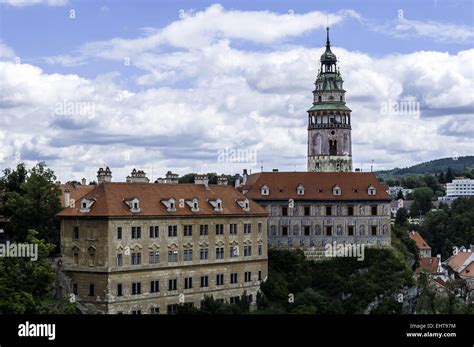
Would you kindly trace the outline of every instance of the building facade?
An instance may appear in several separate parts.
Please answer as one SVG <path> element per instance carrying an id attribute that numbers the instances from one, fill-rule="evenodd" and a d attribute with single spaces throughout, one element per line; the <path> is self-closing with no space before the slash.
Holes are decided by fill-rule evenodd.
<path id="1" fill-rule="evenodd" d="M 456 178 L 457 179 L 453 179 L 451 183 L 447 183 L 446 186 L 446 196 L 451 197 L 474 196 L 474 179 Z"/>
<path id="2" fill-rule="evenodd" d="M 60 212 L 62 267 L 71 282 L 71 287 L 76 299 L 92 313 L 175 313 L 179 304 L 198 306 L 205 295 L 231 303 L 243 295 L 248 295 L 252 309 L 256 304 L 256 297 L 260 284 L 267 276 L 267 211 L 242 195 L 232 187 L 224 185 L 183 184 L 114 183 L 103 181 L 95 189 L 85 195 L 76 203 Z"/>
<path id="3" fill-rule="evenodd" d="M 324 248 L 328 244 L 363 244 L 382 247 L 390 245 L 390 197 L 372 173 L 324 173 L 302 172 L 263 172 L 250 175 L 245 185 L 241 187 L 243 194 L 266 208 L 269 214 L 267 226 L 269 246 L 274 248 L 311 250 Z"/>
<path id="4" fill-rule="evenodd" d="M 336 66 L 337 62 L 337 58 L 331 50 L 329 38 L 329 28 L 327 28 L 327 34 L 326 49 L 320 60 L 321 66 L 315 82 L 315 89 L 313 92 L 313 105 L 308 111 L 308 160 L 307 171 L 312 172 L 352 172 L 351 122 L 351 111 L 345 104 L 345 91 L 343 88 L 343 80 Z"/>

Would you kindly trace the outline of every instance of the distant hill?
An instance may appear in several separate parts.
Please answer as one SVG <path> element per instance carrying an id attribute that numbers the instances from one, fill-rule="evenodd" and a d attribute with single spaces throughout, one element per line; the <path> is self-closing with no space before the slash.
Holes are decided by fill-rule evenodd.
<path id="1" fill-rule="evenodd" d="M 429 173 L 432 174 L 437 174 L 443 172 L 445 173 L 448 169 L 450 167 L 453 172 L 463 173 L 474 169 L 474 156 L 466 156 L 464 157 L 460 157 L 456 159 L 450 158 L 444 158 L 418 164 L 410 167 L 402 168 L 396 168 L 389 170 L 382 170 L 373 172 L 379 177 L 400 176 L 407 175 L 417 175 Z"/>

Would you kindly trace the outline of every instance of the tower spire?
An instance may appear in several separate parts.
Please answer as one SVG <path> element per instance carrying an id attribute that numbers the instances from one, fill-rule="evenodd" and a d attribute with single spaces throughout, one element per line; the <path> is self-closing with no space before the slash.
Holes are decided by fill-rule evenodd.
<path id="1" fill-rule="evenodd" d="M 327 48 L 331 47 L 330 46 L 329 33 L 329 26 L 326 27 L 327 33 L 326 49 Z"/>

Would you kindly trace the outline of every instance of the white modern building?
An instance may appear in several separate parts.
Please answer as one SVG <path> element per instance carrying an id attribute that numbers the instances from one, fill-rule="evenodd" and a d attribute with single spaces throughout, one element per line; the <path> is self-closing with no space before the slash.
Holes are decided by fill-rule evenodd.
<path id="1" fill-rule="evenodd" d="M 457 196 L 455 197 L 464 196 L 474 196 L 474 179 L 456 178 L 458 179 L 454 179 L 451 183 L 447 183 L 446 186 L 446 196 Z"/>

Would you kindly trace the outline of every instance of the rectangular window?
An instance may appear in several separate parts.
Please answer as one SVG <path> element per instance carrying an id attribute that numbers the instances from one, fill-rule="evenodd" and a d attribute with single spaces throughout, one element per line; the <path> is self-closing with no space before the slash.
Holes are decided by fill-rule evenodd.
<path id="1" fill-rule="evenodd" d="M 186 277 L 184 280 L 184 289 L 192 289 L 193 287 L 193 278 L 191 277 Z"/>
<path id="2" fill-rule="evenodd" d="M 238 283 L 238 274 L 236 273 L 231 273 L 230 276 L 230 282 L 231 284 L 235 284 Z"/>
<path id="3" fill-rule="evenodd" d="M 207 236 L 208 234 L 208 226 L 207 224 L 205 225 L 200 225 L 200 236 Z"/>
<path id="4" fill-rule="evenodd" d="M 184 225 L 183 230 L 183 236 L 188 237 L 192 236 L 192 225 Z"/>
<path id="5" fill-rule="evenodd" d="M 152 251 L 150 252 L 149 253 L 149 264 L 158 264 L 160 261 L 160 252 L 158 251 Z"/>
<path id="6" fill-rule="evenodd" d="M 286 207 L 281 207 L 281 215 L 284 216 L 288 216 L 288 208 Z"/>
<path id="7" fill-rule="evenodd" d="M 141 314 L 141 310 L 132 310 L 132 315 L 140 315 Z"/>
<path id="8" fill-rule="evenodd" d="M 230 235 L 237 235 L 237 224 L 230 224 L 229 227 L 230 227 L 229 232 Z"/>
<path id="9" fill-rule="evenodd" d="M 78 240 L 79 238 L 79 227 L 77 226 L 73 226 L 73 238 L 74 240 Z"/>
<path id="10" fill-rule="evenodd" d="M 201 248 L 200 251 L 200 260 L 208 260 L 208 248 Z"/>
<path id="11" fill-rule="evenodd" d="M 260 221 L 257 225 L 258 230 L 258 234 L 261 234 L 262 232 L 262 230 L 263 226 L 261 222 Z"/>
<path id="12" fill-rule="evenodd" d="M 326 229 L 326 234 L 327 236 L 331 236 L 332 234 L 332 228 L 331 226 L 327 226 Z"/>
<path id="13" fill-rule="evenodd" d="M 230 304 L 235 304 L 239 301 L 240 297 L 238 296 L 233 296 L 229 298 L 230 302 Z"/>
<path id="14" fill-rule="evenodd" d="M 170 279 L 169 282 L 168 290 L 170 291 L 174 291 L 177 290 L 177 279 Z"/>
<path id="15" fill-rule="evenodd" d="M 159 226 L 150 226 L 149 229 L 149 237 L 152 238 L 159 238 Z"/>
<path id="16" fill-rule="evenodd" d="M 282 236 L 287 236 L 288 234 L 288 228 L 287 226 L 283 226 L 282 229 Z"/>
<path id="17" fill-rule="evenodd" d="M 348 236 L 353 236 L 354 234 L 354 226 L 348 226 Z"/>
<path id="18" fill-rule="evenodd" d="M 377 206 L 371 206 L 371 215 L 376 216 L 377 214 Z"/>
<path id="19" fill-rule="evenodd" d="M 262 271 L 258 271 L 258 280 L 261 281 L 262 279 Z"/>
<path id="20" fill-rule="evenodd" d="M 310 216 L 310 208 L 309 206 L 305 206 L 304 209 L 304 216 Z"/>
<path id="21" fill-rule="evenodd" d="M 141 283 L 139 282 L 133 282 L 132 285 L 132 295 L 137 295 L 141 294 Z"/>
<path id="22" fill-rule="evenodd" d="M 332 206 L 326 206 L 326 216 L 331 216 L 332 214 Z"/>
<path id="23" fill-rule="evenodd" d="M 250 234 L 251 232 L 251 223 L 244 223 L 244 234 Z"/>
<path id="24" fill-rule="evenodd" d="M 131 265 L 140 265 L 141 263 L 141 253 L 132 253 L 131 261 Z"/>
<path id="25" fill-rule="evenodd" d="M 230 254 L 230 258 L 234 258 L 239 256 L 239 250 L 238 246 L 232 246 L 229 248 Z"/>
<path id="26" fill-rule="evenodd" d="M 309 226 L 304 226 L 304 234 L 305 236 L 309 236 L 310 234 L 311 227 Z"/>
<path id="27" fill-rule="evenodd" d="M 224 225 L 222 224 L 216 224 L 216 235 L 223 235 L 224 233 Z"/>
<path id="28" fill-rule="evenodd" d="M 171 225 L 169 226 L 168 227 L 168 237 L 177 237 L 177 225 Z"/>
<path id="29" fill-rule="evenodd" d="M 159 314 L 160 312 L 160 311 L 159 307 L 151 307 L 150 310 L 150 314 Z"/>
<path id="30" fill-rule="evenodd" d="M 224 259 L 224 248 L 222 247 L 217 247 L 216 250 L 216 259 Z"/>
<path id="31" fill-rule="evenodd" d="M 219 286 L 224 285 L 224 274 L 217 274 L 216 277 L 216 285 Z"/>
<path id="32" fill-rule="evenodd" d="M 73 256 L 74 260 L 74 264 L 77 265 L 79 264 L 79 255 L 78 253 L 74 253 Z"/>
<path id="33" fill-rule="evenodd" d="M 206 287 L 208 287 L 209 281 L 209 277 L 207 276 L 201 276 L 200 280 L 201 288 Z"/>
<path id="34" fill-rule="evenodd" d="M 132 239 L 140 239 L 141 237 L 141 227 L 139 226 L 133 226 L 132 229 Z"/>
<path id="35" fill-rule="evenodd" d="M 117 266 L 123 266 L 123 255 L 121 254 L 117 254 Z"/>
<path id="36" fill-rule="evenodd" d="M 169 304 L 171 305 L 167 305 L 167 314 L 176 314 L 178 310 L 178 305 L 176 304 Z"/>
<path id="37" fill-rule="evenodd" d="M 95 285 L 93 284 L 89 284 L 89 296 L 95 296 Z"/>
<path id="38" fill-rule="evenodd" d="M 252 272 L 248 271 L 246 273 L 245 271 L 244 278 L 245 282 L 251 282 L 251 273 Z"/>
<path id="39" fill-rule="evenodd" d="M 150 282 L 150 293 L 158 293 L 160 291 L 159 286 L 159 280 L 155 280 Z"/>
<path id="40" fill-rule="evenodd" d="M 371 232 L 372 236 L 376 236 L 377 234 L 377 226 L 371 226 Z"/>
<path id="41" fill-rule="evenodd" d="M 244 246 L 244 256 L 251 256 L 252 254 L 252 246 L 248 245 L 249 246 Z"/>
<path id="42" fill-rule="evenodd" d="M 122 238 L 122 229 L 123 231 L 122 227 L 117 227 L 117 239 L 121 240 Z"/>
<path id="43" fill-rule="evenodd" d="M 174 250 L 170 250 L 169 252 L 168 250 L 168 262 L 177 262 L 178 260 L 178 251 Z"/>
<path id="44" fill-rule="evenodd" d="M 354 216 L 354 206 L 348 206 L 348 211 L 347 209 L 348 213 L 348 216 Z"/>
<path id="45" fill-rule="evenodd" d="M 260 257 L 263 253 L 263 245 L 259 244 L 258 247 L 258 254 Z"/>
<path id="46" fill-rule="evenodd" d="M 123 288 L 121 283 L 118 283 L 117 286 L 117 296 L 123 296 Z"/>
<path id="47" fill-rule="evenodd" d="M 78 285 L 77 283 L 73 283 L 73 293 L 74 295 L 78 295 Z"/>
<path id="48" fill-rule="evenodd" d="M 193 250 L 191 249 L 185 249 L 184 252 L 184 261 L 192 261 L 193 259 Z"/>

